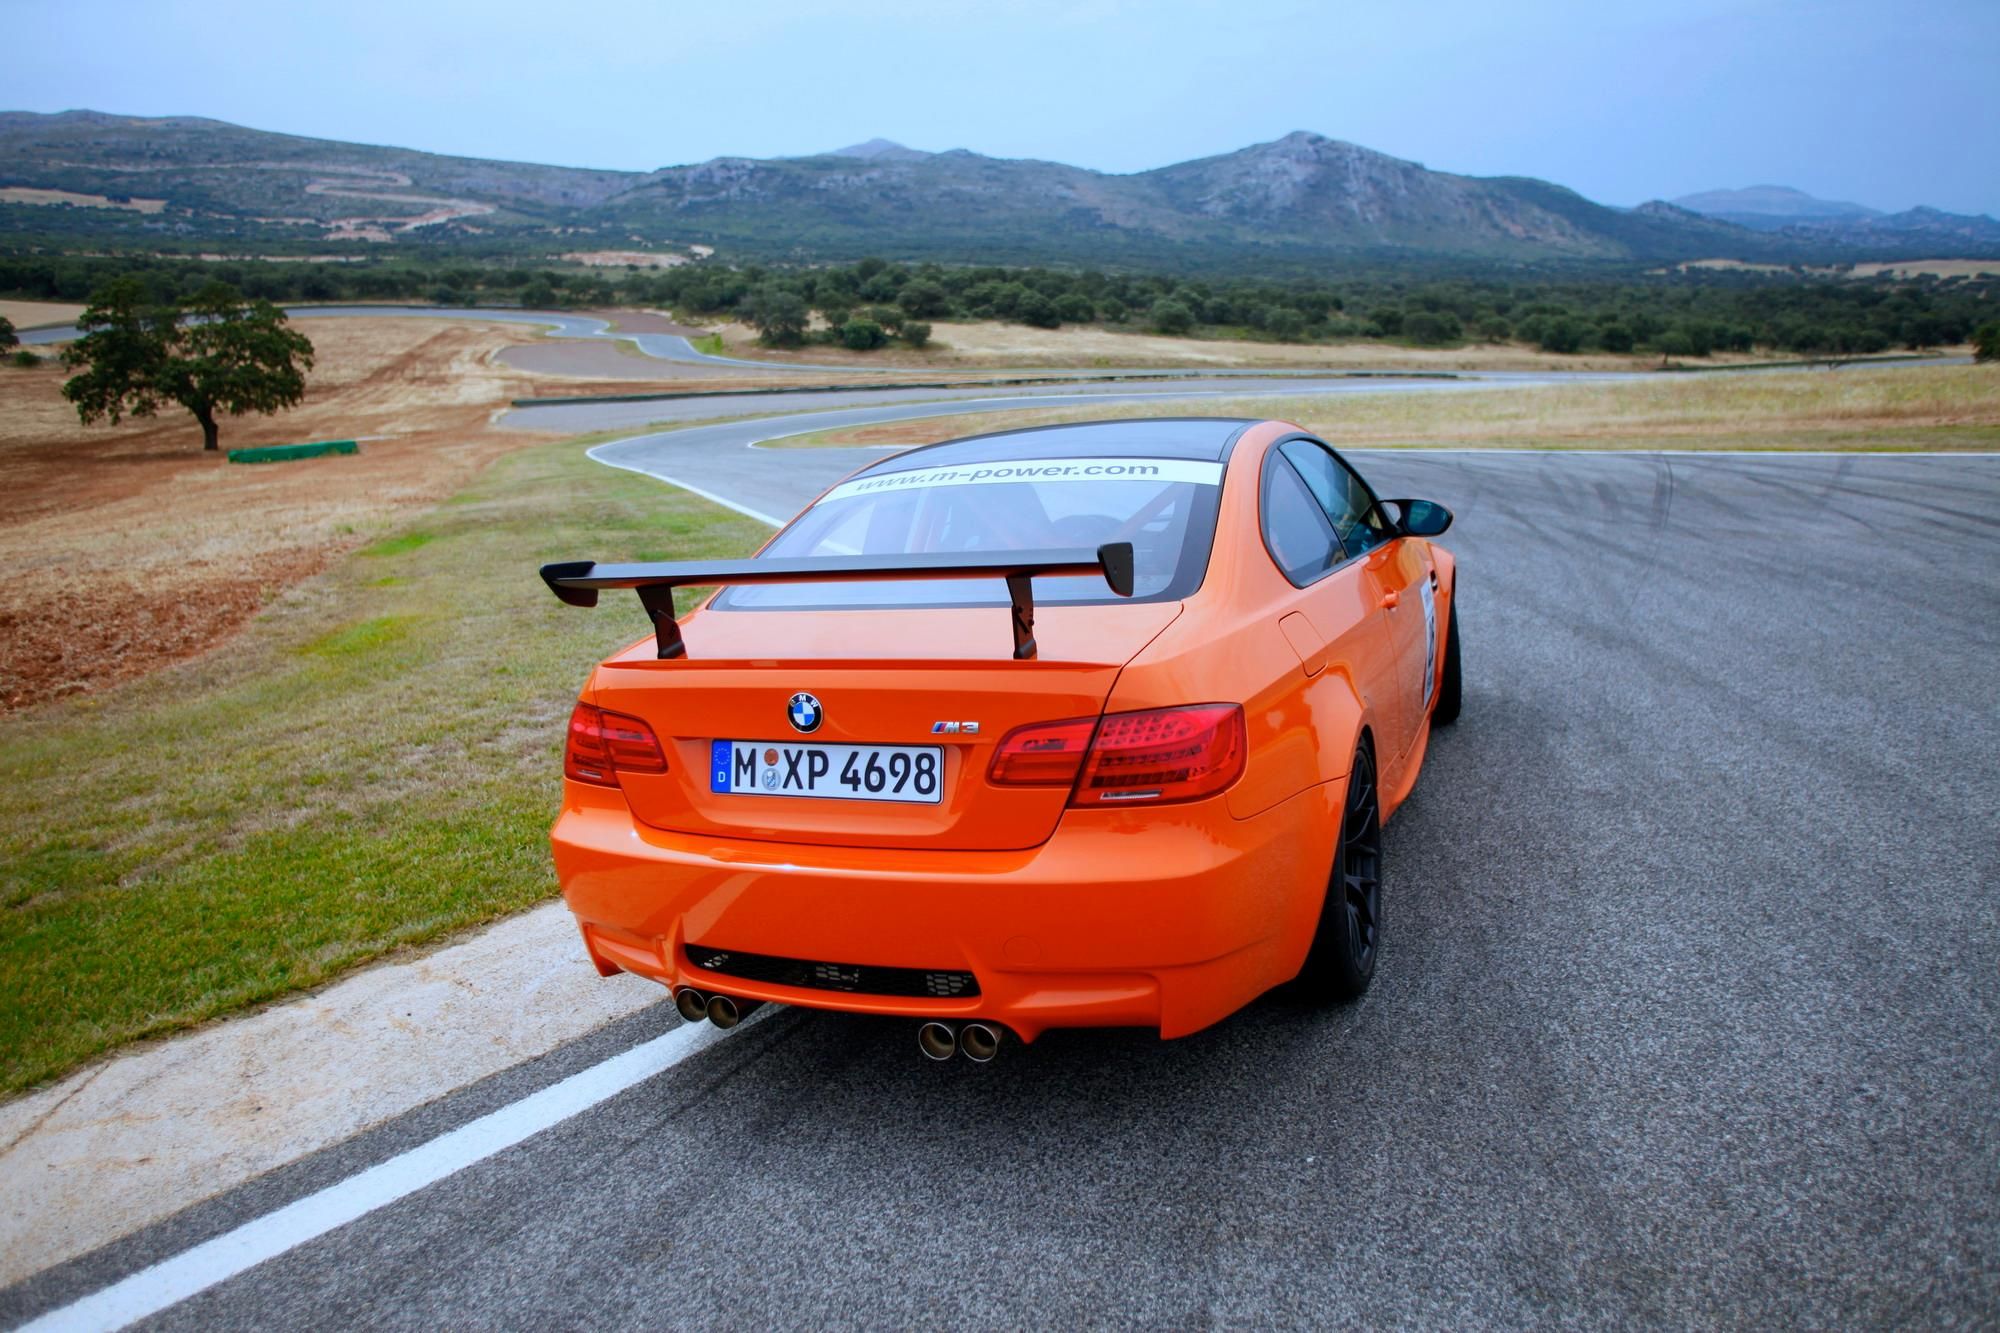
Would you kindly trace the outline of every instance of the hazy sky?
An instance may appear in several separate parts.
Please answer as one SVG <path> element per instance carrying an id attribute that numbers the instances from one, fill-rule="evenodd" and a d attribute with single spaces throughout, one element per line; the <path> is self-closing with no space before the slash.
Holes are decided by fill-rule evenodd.
<path id="1" fill-rule="evenodd" d="M 201 115 L 271 130 L 485 157 L 635 169 L 734 155 L 797 155 L 883 135 L 918 147 L 1050 159 L 1121 173 L 1217 153 L 1305 128 L 1455 172 L 1542 176 L 1614 205 L 1717 187 L 1777 183 L 1891 210 L 1919 204 L 2000 215 L 2000 0 L 1659 0 L 1307 3 L 1284 0 L 767 0 L 707 0 L 703 3 L 312 0 L 0 0 L 12 51 L 0 80 L 0 108 Z"/>

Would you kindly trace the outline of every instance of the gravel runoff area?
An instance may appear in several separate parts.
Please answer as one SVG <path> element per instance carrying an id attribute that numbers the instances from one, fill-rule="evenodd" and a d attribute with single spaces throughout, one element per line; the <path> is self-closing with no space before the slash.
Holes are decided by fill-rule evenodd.
<path id="1" fill-rule="evenodd" d="M 1057 1033 L 986 1068 L 919 1061 L 908 1025 L 784 1010 L 541 1132 L 169 1307 L 152 1326 L 214 1329 L 283 1323 L 604 1324 L 1197 1322 L 1984 1325 L 2000 1317 L 2000 877 L 1991 664 L 2000 636 L 2000 461 L 1993 458 L 1396 453 L 1358 460 L 1384 491 L 1437 497 L 1458 512 L 1467 713 L 1437 740 L 1418 792 L 1388 829 L 1388 945 L 1376 987 L 1362 1005 L 1315 1014 L 1273 997 L 1209 1031 L 1173 1044 L 1126 1032 Z M 32 1317 L 211 1238 L 426 1142 L 674 1027 L 660 1006 L 1 1293 L 0 1319 Z M 623 457 L 685 473 L 727 444 Z M 800 499 L 817 483 L 799 454 L 783 455 Z"/>

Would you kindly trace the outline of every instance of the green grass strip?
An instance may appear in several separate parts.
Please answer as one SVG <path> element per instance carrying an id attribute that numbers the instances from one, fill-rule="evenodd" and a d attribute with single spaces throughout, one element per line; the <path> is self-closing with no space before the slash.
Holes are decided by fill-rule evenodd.
<path id="1" fill-rule="evenodd" d="M 540 561 L 572 557 L 681 559 L 744 556 L 769 535 L 762 526 L 653 481 L 591 463 L 572 444 L 535 447 L 499 460 L 452 501 L 288 593 L 222 650 L 122 687 L 0 721 L 0 1090 L 27 1088 L 125 1042 L 177 1029 L 327 981 L 347 967 L 531 906 L 555 893 L 545 834 L 559 799 L 560 737 L 576 692 L 593 661 L 648 631 L 635 598 L 611 599 L 588 613 L 557 604 L 535 575 Z"/>

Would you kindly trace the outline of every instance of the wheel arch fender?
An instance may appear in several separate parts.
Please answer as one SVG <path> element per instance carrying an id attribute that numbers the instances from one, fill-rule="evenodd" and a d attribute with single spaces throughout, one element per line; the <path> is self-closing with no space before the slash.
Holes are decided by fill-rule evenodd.
<path id="1" fill-rule="evenodd" d="M 1455 600 L 1456 582 L 1456 558 L 1450 551 L 1433 543 L 1429 548 L 1437 575 L 1442 605 L 1441 611 Z"/>
<path id="2" fill-rule="evenodd" d="M 1251 760 L 1242 779 L 1229 792 L 1229 808 L 1236 819 L 1250 818 L 1312 786 L 1345 780 L 1356 745 L 1373 732 L 1373 715 L 1345 666 L 1335 665 L 1306 680 L 1302 686 L 1264 704 L 1248 703 L 1245 709 Z"/>

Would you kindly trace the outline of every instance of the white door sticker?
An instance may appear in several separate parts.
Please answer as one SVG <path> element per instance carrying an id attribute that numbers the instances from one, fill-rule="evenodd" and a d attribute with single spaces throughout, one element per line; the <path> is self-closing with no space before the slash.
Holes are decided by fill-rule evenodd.
<path id="1" fill-rule="evenodd" d="M 1437 653 L 1437 621 L 1434 587 L 1428 577 L 1420 585 L 1420 598 L 1424 614 L 1426 650 L 1424 664 L 1422 708 L 1428 708 L 1435 688 Z"/>

